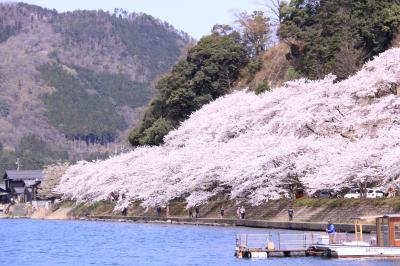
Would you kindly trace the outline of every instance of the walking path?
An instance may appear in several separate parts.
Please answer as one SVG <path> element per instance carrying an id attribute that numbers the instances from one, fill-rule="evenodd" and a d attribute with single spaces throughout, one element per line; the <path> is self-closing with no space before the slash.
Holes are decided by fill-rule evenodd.
<path id="1" fill-rule="evenodd" d="M 244 220 L 219 218 L 198 218 L 172 217 L 160 217 L 138 216 L 119 216 L 99 215 L 94 216 L 89 216 L 88 219 L 93 220 L 103 220 L 108 221 L 112 220 L 120 221 L 143 222 L 145 223 L 150 222 L 158 223 L 157 222 L 167 223 L 184 224 L 212 225 L 214 226 L 241 226 L 259 228 L 284 229 L 311 231 L 325 231 L 327 225 L 326 223 L 304 222 L 274 221 L 242 219 Z M 340 223 L 335 223 L 336 232 L 354 232 L 354 224 Z M 376 231 L 375 225 L 367 224 L 363 226 L 363 231 L 368 234 L 372 231 Z"/>

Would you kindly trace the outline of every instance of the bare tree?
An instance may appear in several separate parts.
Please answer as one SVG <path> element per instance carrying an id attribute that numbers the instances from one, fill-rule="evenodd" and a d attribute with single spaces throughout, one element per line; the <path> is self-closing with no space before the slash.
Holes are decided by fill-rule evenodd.
<path id="1" fill-rule="evenodd" d="M 287 5 L 288 1 L 286 0 L 254 0 L 255 3 L 260 5 L 266 8 L 270 18 L 271 24 L 271 26 L 275 27 L 279 27 L 283 20 L 283 10 Z"/>
<path id="2" fill-rule="evenodd" d="M 233 29 L 230 25 L 222 24 L 215 24 L 212 29 L 212 33 L 217 33 L 221 35 L 230 35 L 228 34 L 232 33 Z"/>
<path id="3" fill-rule="evenodd" d="M 269 18 L 264 15 L 264 12 L 260 11 L 254 11 L 251 15 L 246 12 L 242 12 L 236 15 L 238 16 L 236 21 L 239 25 L 241 29 L 241 33 L 245 42 L 255 56 L 258 56 L 261 52 L 265 51 L 270 39 L 270 35 L 271 31 L 269 22 Z"/>

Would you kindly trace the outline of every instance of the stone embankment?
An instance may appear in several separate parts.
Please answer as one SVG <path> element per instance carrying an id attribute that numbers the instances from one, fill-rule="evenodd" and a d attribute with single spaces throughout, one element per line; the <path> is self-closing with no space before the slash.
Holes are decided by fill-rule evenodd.
<path id="1" fill-rule="evenodd" d="M 145 209 L 141 207 L 139 202 L 133 203 L 123 216 L 114 210 L 115 202 L 101 202 L 82 204 L 77 204 L 73 202 L 64 202 L 57 206 L 51 206 L 51 209 L 43 209 L 36 205 L 33 211 L 29 204 L 23 208 L 19 205 L 10 207 L 10 217 L 18 217 L 22 216 L 39 219 L 68 219 L 101 220 L 166 223 L 214 225 L 229 226 L 241 226 L 267 228 L 320 231 L 325 229 L 329 218 L 337 227 L 338 231 L 349 232 L 355 230 L 352 221 L 353 217 L 375 216 L 400 212 L 400 197 L 383 199 L 300 199 L 293 201 L 285 200 L 271 201 L 258 206 L 252 206 L 248 204 L 236 201 L 229 201 L 222 199 L 217 199 L 200 206 L 200 219 L 188 218 L 189 214 L 186 203 L 182 201 L 171 202 L 168 208 L 163 207 L 160 214 L 161 218 L 156 216 L 156 210 L 151 208 Z M 242 220 L 237 218 L 237 206 L 244 206 L 246 210 L 246 219 Z M 371 218 L 364 227 L 365 231 L 374 231 L 374 219 Z M 294 207 L 294 218 L 292 222 L 288 222 L 288 216 L 287 211 L 289 207 Z M 226 211 L 223 219 L 219 218 L 221 206 Z"/>
<path id="2" fill-rule="evenodd" d="M 60 220 L 65 219 L 70 219 L 73 217 L 69 213 L 74 209 L 71 207 L 58 208 L 49 202 L 48 203 L 40 204 L 34 203 L 22 203 L 3 205 L 0 208 L 1 212 L 1 217 L 6 218 L 21 218 L 44 219 L 56 219 Z"/>
<path id="3" fill-rule="evenodd" d="M 284 229 L 308 231 L 325 231 L 327 225 L 326 223 L 308 222 L 284 222 L 260 220 L 244 219 L 207 218 L 195 218 L 173 217 L 156 217 L 136 216 L 94 215 L 83 219 L 87 220 L 108 221 L 130 222 L 149 223 L 160 223 L 183 224 L 199 225 L 218 226 L 239 226 L 257 228 L 280 229 Z M 347 223 L 335 223 L 336 232 L 354 232 L 354 225 Z M 375 225 L 369 224 L 363 225 L 363 230 L 366 234 L 376 230 Z"/>

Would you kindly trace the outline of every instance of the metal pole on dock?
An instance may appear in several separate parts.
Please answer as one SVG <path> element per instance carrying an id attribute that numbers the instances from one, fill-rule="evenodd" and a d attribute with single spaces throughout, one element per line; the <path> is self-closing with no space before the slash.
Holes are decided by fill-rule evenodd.
<path id="1" fill-rule="evenodd" d="M 280 241 L 281 243 L 280 238 L 280 234 L 278 231 L 278 250 L 281 250 L 281 246 Z"/>

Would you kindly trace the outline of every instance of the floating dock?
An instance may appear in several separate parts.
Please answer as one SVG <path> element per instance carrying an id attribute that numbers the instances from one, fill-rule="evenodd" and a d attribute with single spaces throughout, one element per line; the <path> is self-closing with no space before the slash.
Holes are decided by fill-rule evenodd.
<path id="1" fill-rule="evenodd" d="M 279 257 L 310 256 L 319 256 L 323 255 L 322 251 L 314 250 L 310 250 L 310 247 L 317 242 L 329 242 L 328 234 L 322 233 L 278 233 L 276 234 L 268 233 L 266 234 L 240 234 L 236 235 L 236 247 L 235 256 L 239 258 L 256 258 Z M 347 233 L 335 233 L 335 243 L 341 243 L 349 241 L 350 237 Z"/>

